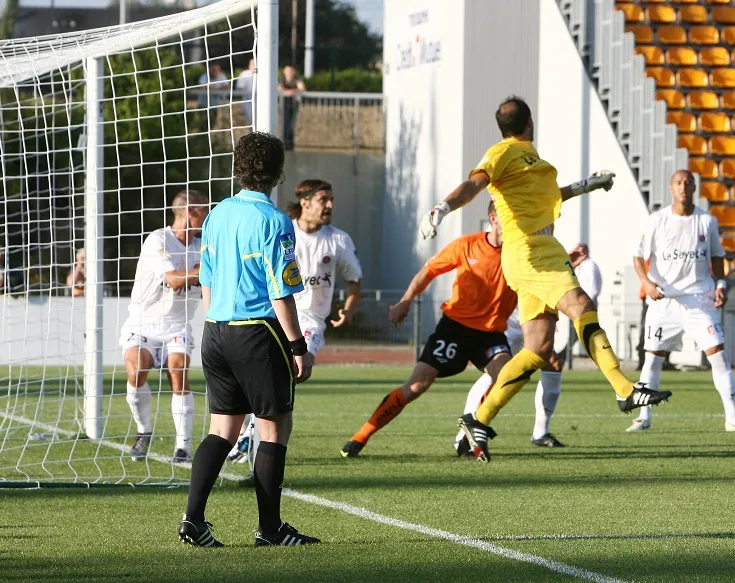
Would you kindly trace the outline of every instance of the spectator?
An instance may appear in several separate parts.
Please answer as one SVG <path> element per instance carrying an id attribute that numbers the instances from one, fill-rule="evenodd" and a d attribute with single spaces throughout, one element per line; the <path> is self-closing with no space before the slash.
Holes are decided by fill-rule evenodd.
<path id="1" fill-rule="evenodd" d="M 16 269 L 13 264 L 12 260 L 6 249 L 5 243 L 0 240 L 0 294 L 10 294 L 22 292 L 24 284 L 23 269 Z"/>
<path id="2" fill-rule="evenodd" d="M 66 286 L 69 288 L 71 296 L 76 297 L 80 297 L 84 296 L 84 288 L 86 279 L 85 270 L 85 264 L 86 256 L 84 248 L 80 248 L 76 253 L 75 258 L 75 265 L 69 272 L 66 279 Z"/>
<path id="3" fill-rule="evenodd" d="M 214 62 L 209 65 L 208 72 L 201 75 L 198 81 L 199 85 L 206 85 L 206 92 L 202 91 L 198 101 L 199 108 L 219 105 L 226 101 L 226 93 L 229 88 L 228 77 L 223 71 L 220 64 Z"/>
<path id="4" fill-rule="evenodd" d="M 303 81 L 297 75 L 296 69 L 291 65 L 286 65 L 283 70 L 283 73 L 279 81 L 278 89 L 283 97 L 283 139 L 286 150 L 292 150 L 294 145 L 294 136 L 295 132 L 297 111 L 300 99 L 300 93 L 306 91 L 306 87 Z"/>
<path id="5" fill-rule="evenodd" d="M 255 60 L 250 58 L 248 68 L 242 71 L 239 76 L 236 83 L 236 88 L 238 92 L 238 98 L 242 100 L 243 111 L 245 116 L 247 125 L 253 126 L 254 121 L 253 116 L 254 98 L 253 87 L 255 68 Z"/>
<path id="6" fill-rule="evenodd" d="M 602 281 L 601 273 L 597 264 L 590 257 L 587 243 L 580 242 L 569 254 L 573 267 L 575 271 L 581 287 L 597 306 L 599 294 L 601 293 Z"/>

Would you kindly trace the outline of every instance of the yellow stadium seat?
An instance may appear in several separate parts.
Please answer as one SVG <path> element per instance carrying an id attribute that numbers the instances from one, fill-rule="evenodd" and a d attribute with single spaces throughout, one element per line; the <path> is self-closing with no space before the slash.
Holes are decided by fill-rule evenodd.
<path id="1" fill-rule="evenodd" d="M 724 158 L 720 164 L 720 173 L 724 178 L 729 179 L 735 179 L 735 158 Z"/>
<path id="2" fill-rule="evenodd" d="M 716 87 L 731 88 L 735 87 L 735 69 L 731 68 L 720 68 L 712 70 L 710 78 L 711 86 Z"/>
<path id="3" fill-rule="evenodd" d="M 720 112 L 705 112 L 700 115 L 698 120 L 699 128 L 702 132 L 716 133 L 731 132 L 731 127 L 730 119 L 727 114 Z"/>
<path id="4" fill-rule="evenodd" d="M 700 195 L 711 202 L 725 202 L 729 201 L 729 194 L 727 186 L 720 182 L 716 182 L 701 182 Z"/>
<path id="5" fill-rule="evenodd" d="M 636 46 L 635 52 L 644 56 L 647 65 L 664 65 L 664 53 L 658 46 Z"/>
<path id="6" fill-rule="evenodd" d="M 657 33 L 659 42 L 665 44 L 687 44 L 687 37 L 685 29 L 683 27 L 675 25 L 662 25 L 657 28 Z"/>
<path id="7" fill-rule="evenodd" d="M 696 131 L 697 127 L 697 120 L 696 116 L 688 112 L 676 111 L 668 111 L 666 119 L 667 123 L 675 124 L 679 132 L 684 133 L 691 133 Z"/>
<path id="8" fill-rule="evenodd" d="M 678 147 L 685 148 L 689 150 L 690 155 L 695 156 L 703 156 L 708 153 L 707 146 L 707 141 L 702 137 L 693 133 L 692 135 L 682 135 L 678 136 Z"/>
<path id="9" fill-rule="evenodd" d="M 714 21 L 721 24 L 735 24 L 735 7 L 729 6 L 717 6 L 712 8 L 712 16 Z"/>
<path id="10" fill-rule="evenodd" d="M 735 137 L 731 136 L 716 136 L 709 139 L 709 146 L 710 152 L 715 155 L 724 156 L 731 156 L 735 155 Z"/>
<path id="11" fill-rule="evenodd" d="M 652 29 L 650 26 L 639 24 L 632 24 L 626 26 L 625 30 L 634 34 L 636 43 L 641 44 L 650 44 L 654 42 L 654 34 Z"/>
<path id="12" fill-rule="evenodd" d="M 694 68 L 682 68 L 677 71 L 676 76 L 677 82 L 680 86 L 687 87 L 707 87 L 709 84 L 709 78 L 707 73 L 704 69 Z"/>
<path id="13" fill-rule="evenodd" d="M 701 178 L 706 179 L 718 178 L 718 166 L 715 161 L 707 158 L 700 157 L 696 158 L 691 158 L 689 161 L 689 170 L 700 174 Z"/>
<path id="14" fill-rule="evenodd" d="M 708 20 L 708 12 L 705 6 L 696 4 L 689 6 L 682 6 L 679 11 L 679 17 L 682 23 L 706 23 Z"/>
<path id="15" fill-rule="evenodd" d="M 683 109 L 686 105 L 684 95 L 679 91 L 675 89 L 662 89 L 656 91 L 655 99 L 665 101 L 668 107 L 672 109 Z"/>
<path id="16" fill-rule="evenodd" d="M 639 5 L 635 4 L 617 4 L 616 8 L 623 11 L 625 15 L 626 22 L 642 22 L 645 20 L 644 11 Z"/>
<path id="17" fill-rule="evenodd" d="M 657 87 L 673 87 L 676 83 L 676 76 L 672 70 L 662 67 L 648 67 L 645 72 L 646 76 L 655 79 Z"/>
<path id="18" fill-rule="evenodd" d="M 711 91 L 697 90 L 698 91 L 693 91 L 688 94 L 687 99 L 689 107 L 696 109 L 719 109 L 719 100 L 716 93 Z"/>
<path id="19" fill-rule="evenodd" d="M 716 46 L 714 47 L 703 47 L 699 52 L 699 61 L 701 65 L 714 67 L 715 66 L 726 66 L 730 64 L 730 54 L 727 48 Z"/>
<path id="20" fill-rule="evenodd" d="M 709 212 L 718 220 L 720 228 L 728 228 L 735 227 L 735 207 L 731 207 L 723 205 L 710 206 Z"/>
<path id="21" fill-rule="evenodd" d="M 694 66 L 698 64 L 698 56 L 696 50 L 690 47 L 674 47 L 666 50 L 666 61 L 670 64 L 681 66 Z M 658 64 L 658 62 L 652 62 L 649 64 Z M 659 48 L 657 47 L 646 47 L 649 48 Z M 648 52 L 654 53 L 652 50 Z M 648 58 L 646 62 L 648 63 Z"/>
<path id="22" fill-rule="evenodd" d="M 722 41 L 726 44 L 731 45 L 731 46 L 735 45 L 735 26 L 726 26 L 721 28 Z"/>
<path id="23" fill-rule="evenodd" d="M 676 22 L 677 18 L 676 11 L 673 7 L 667 4 L 661 5 L 649 6 L 646 10 L 646 16 L 648 21 L 660 23 L 671 23 Z"/>
<path id="24" fill-rule="evenodd" d="M 714 26 L 702 25 L 691 26 L 689 33 L 689 38 L 691 43 L 708 45 L 713 44 L 715 45 L 719 43 L 719 34 L 718 29 Z"/>

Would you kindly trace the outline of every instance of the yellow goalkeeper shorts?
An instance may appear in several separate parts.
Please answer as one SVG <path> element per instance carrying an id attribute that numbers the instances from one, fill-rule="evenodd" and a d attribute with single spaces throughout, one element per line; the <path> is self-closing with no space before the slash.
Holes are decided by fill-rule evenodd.
<path id="1" fill-rule="evenodd" d="M 532 235 L 502 246 L 502 267 L 507 282 L 518 294 L 519 315 L 521 324 L 533 319 L 544 313 L 557 314 L 556 305 L 566 293 L 580 286 L 569 257 L 562 245 L 551 235 Z"/>

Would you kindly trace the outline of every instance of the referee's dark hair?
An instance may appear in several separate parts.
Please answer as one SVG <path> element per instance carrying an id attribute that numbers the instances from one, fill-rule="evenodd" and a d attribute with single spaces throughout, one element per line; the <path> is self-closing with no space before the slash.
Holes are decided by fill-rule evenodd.
<path id="1" fill-rule="evenodd" d="M 295 202 L 291 201 L 287 202 L 286 213 L 291 219 L 298 219 L 301 215 L 302 211 L 302 207 L 300 203 L 300 199 L 307 199 L 319 192 L 324 191 L 332 191 L 332 185 L 324 180 L 318 179 L 306 179 L 297 185 L 295 189 L 295 195 L 297 199 Z"/>
<path id="2" fill-rule="evenodd" d="M 529 107 L 522 98 L 515 96 L 510 96 L 503 101 L 499 106 L 496 112 L 496 121 L 500 130 L 502 137 L 519 136 L 523 134 L 531 117 L 531 111 Z"/>
<path id="3" fill-rule="evenodd" d="M 278 183 L 282 175 L 285 156 L 284 146 L 281 140 L 271 134 L 263 132 L 253 132 L 240 138 L 234 150 L 234 174 L 239 183 L 243 188 L 258 192 L 270 192 Z"/>

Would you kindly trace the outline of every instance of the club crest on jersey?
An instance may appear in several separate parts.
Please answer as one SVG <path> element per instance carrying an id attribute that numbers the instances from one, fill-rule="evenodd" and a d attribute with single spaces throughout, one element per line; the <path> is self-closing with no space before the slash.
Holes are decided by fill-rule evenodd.
<path id="1" fill-rule="evenodd" d="M 330 263 L 331 259 L 331 257 L 327 255 L 328 256 L 324 256 L 322 261 L 325 265 L 326 264 Z"/>
<path id="2" fill-rule="evenodd" d="M 284 270 L 282 274 L 282 278 L 285 284 L 289 286 L 295 286 L 300 285 L 302 281 L 298 265 L 295 261 L 291 261 Z"/>
<path id="3" fill-rule="evenodd" d="M 706 238 L 704 234 L 703 234 L 699 236 L 699 240 L 702 242 L 704 242 Z"/>
<path id="4" fill-rule="evenodd" d="M 281 248 L 283 252 L 285 260 L 288 261 L 293 261 L 295 258 L 295 241 L 293 236 L 289 234 L 285 235 L 281 235 L 279 239 Z"/>

